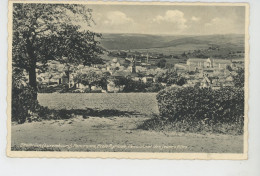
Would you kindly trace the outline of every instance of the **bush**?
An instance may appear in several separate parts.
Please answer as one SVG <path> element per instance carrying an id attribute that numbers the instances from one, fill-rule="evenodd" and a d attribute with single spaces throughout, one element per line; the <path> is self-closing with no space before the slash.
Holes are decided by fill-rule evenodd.
<path id="1" fill-rule="evenodd" d="M 39 121 L 43 119 L 56 119 L 54 120 L 61 119 L 67 119 L 71 117 L 71 114 L 64 110 L 50 110 L 50 109 L 46 107 L 40 106 L 36 98 L 34 97 L 38 94 L 37 93 L 34 89 L 29 86 L 24 86 L 26 87 L 13 87 L 12 90 L 12 105 L 11 110 L 12 108 L 11 116 L 12 118 L 12 122 L 16 122 L 20 124 L 26 122 Z"/>
<path id="2" fill-rule="evenodd" d="M 231 123 L 236 122 L 243 119 L 244 111 L 244 94 L 243 89 L 237 88 L 225 88 L 217 90 L 207 89 L 194 88 L 190 87 L 184 88 L 175 87 L 170 89 L 161 91 L 157 96 L 158 103 L 160 114 L 163 117 L 171 121 L 180 120 L 190 120 L 197 121 L 204 120 L 210 122 L 218 122 Z"/>
<path id="3" fill-rule="evenodd" d="M 33 88 L 29 86 L 26 86 L 21 88 L 15 87 L 12 88 L 12 110 L 11 114 L 12 118 L 12 121 L 16 121 L 19 123 L 24 123 L 28 117 L 36 115 L 32 112 L 34 112 L 38 105 L 38 101 L 34 99 L 37 93 Z"/>
<path id="4" fill-rule="evenodd" d="M 242 88 L 223 88 L 218 90 L 194 88 L 190 87 L 183 88 L 183 87 L 176 86 L 174 87 L 167 88 L 161 91 L 157 94 L 157 98 L 160 116 L 155 119 L 150 120 L 146 122 L 142 125 L 142 128 L 147 129 L 153 129 L 166 128 L 164 127 L 178 129 L 178 131 L 199 131 L 226 132 L 230 133 L 229 130 L 236 130 L 237 135 L 243 133 L 244 115 L 244 92 Z"/>
<path id="5" fill-rule="evenodd" d="M 127 81 L 124 85 L 123 93 L 124 92 L 158 92 L 163 89 L 166 87 L 164 86 L 160 83 L 151 83 L 149 82 L 145 83 L 141 81 L 134 81 L 136 80 L 127 79 Z"/>
<path id="6" fill-rule="evenodd" d="M 11 118 L 12 122 L 16 122 L 20 124 L 26 122 L 39 121 L 43 119 L 54 119 L 69 118 L 70 116 L 65 113 L 61 110 L 51 110 L 46 107 L 40 106 L 37 100 L 37 91 L 30 86 L 28 85 L 28 81 L 25 76 L 24 74 L 24 70 L 21 69 L 16 67 L 13 67 L 12 74 L 12 88 L 11 109 Z M 63 84 L 52 88 L 49 88 L 47 91 L 54 92 L 66 88 Z M 47 90 L 45 88 L 44 91 L 46 91 Z"/>
<path id="7" fill-rule="evenodd" d="M 146 89 L 147 92 L 158 92 L 166 87 L 159 83 L 153 83 L 149 85 Z"/>
<path id="8" fill-rule="evenodd" d="M 147 87 L 147 84 L 142 82 L 143 81 L 136 81 L 129 79 L 128 80 L 127 84 L 125 84 L 125 86 L 123 90 L 123 92 L 145 92 Z"/>

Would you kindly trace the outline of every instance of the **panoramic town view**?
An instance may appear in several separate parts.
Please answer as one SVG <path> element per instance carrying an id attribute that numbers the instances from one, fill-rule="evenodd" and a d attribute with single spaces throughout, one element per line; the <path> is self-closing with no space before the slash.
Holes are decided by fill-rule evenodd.
<path id="1" fill-rule="evenodd" d="M 85 4 L 47 4 L 13 3 L 12 42 L 12 58 L 11 151 L 67 151 L 96 152 L 156 152 L 179 153 L 244 153 L 244 115 L 245 49 L 245 6 L 197 6 L 123 5 Z"/>

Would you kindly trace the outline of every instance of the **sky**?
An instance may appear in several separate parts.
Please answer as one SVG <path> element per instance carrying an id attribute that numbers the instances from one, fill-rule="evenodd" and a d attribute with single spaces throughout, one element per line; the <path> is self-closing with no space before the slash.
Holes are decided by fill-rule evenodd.
<path id="1" fill-rule="evenodd" d="M 158 5 L 118 5 L 90 4 L 87 6 L 93 10 L 92 14 L 96 24 L 91 26 L 90 30 L 102 33 L 131 33 L 165 35 L 200 35 L 223 34 L 244 34 L 245 30 L 245 7 L 241 6 L 204 6 Z M 83 25 L 83 28 L 89 29 L 88 25 Z"/>

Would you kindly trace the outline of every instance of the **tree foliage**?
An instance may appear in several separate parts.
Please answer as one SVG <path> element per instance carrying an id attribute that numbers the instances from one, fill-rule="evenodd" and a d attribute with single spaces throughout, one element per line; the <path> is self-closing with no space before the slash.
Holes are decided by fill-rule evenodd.
<path id="1" fill-rule="evenodd" d="M 127 85 L 130 81 L 130 78 L 124 77 L 119 77 L 115 79 L 114 78 L 114 83 L 116 87 L 119 87 Z"/>
<path id="2" fill-rule="evenodd" d="M 177 73 L 176 71 L 169 70 L 165 73 L 163 73 L 157 76 L 158 82 L 166 83 L 166 84 L 170 85 L 174 84 L 182 86 L 182 85 L 186 84 L 186 79 Z"/>
<path id="3" fill-rule="evenodd" d="M 27 84 L 27 81 L 25 76 L 23 70 L 19 68 L 13 67 L 12 70 L 12 96 L 11 101 L 12 99 L 11 106 L 12 106 L 11 110 L 12 121 L 15 121 L 19 123 L 24 123 L 29 116 L 30 116 L 30 112 L 34 112 L 34 111 L 38 106 L 39 108 L 38 101 L 34 99 L 35 91 L 34 89 Z"/>
<path id="4" fill-rule="evenodd" d="M 29 83 L 36 91 L 36 67 L 43 68 L 48 60 L 57 60 L 64 63 L 64 57 L 69 58 L 65 62 L 74 63 L 82 63 L 86 65 L 95 62 L 98 55 L 101 51 L 101 47 L 98 47 L 98 42 L 97 38 L 101 37 L 101 35 L 87 30 L 82 30 L 80 23 L 81 24 L 86 24 L 90 27 L 94 22 L 91 14 L 92 10 L 87 8 L 85 5 L 69 4 L 54 4 L 32 3 L 13 3 L 13 46 L 12 50 L 13 56 L 12 55 L 13 66 L 25 69 L 29 74 Z"/>
<path id="5" fill-rule="evenodd" d="M 91 90 L 91 86 L 99 86 L 105 89 L 106 89 L 107 84 L 107 80 L 108 76 L 106 73 L 97 72 L 93 70 L 89 70 L 89 71 L 82 73 L 78 72 L 74 79 L 75 84 L 76 83 L 80 83 L 86 86 L 88 85 L 90 90 Z"/>
<path id="6" fill-rule="evenodd" d="M 158 63 L 157 64 L 158 67 L 161 68 L 165 68 L 167 60 L 166 62 L 166 59 L 160 59 Z"/>
<path id="7" fill-rule="evenodd" d="M 242 87 L 243 88 L 244 87 L 245 77 L 245 73 L 244 69 L 241 68 L 237 70 L 237 74 L 234 76 L 233 77 L 235 86 L 238 87 Z"/>
<path id="8" fill-rule="evenodd" d="M 147 84 L 143 83 L 145 82 L 133 80 L 130 78 L 129 78 L 125 81 L 127 81 L 123 90 L 125 92 L 145 92 L 146 88 L 147 88 Z"/>

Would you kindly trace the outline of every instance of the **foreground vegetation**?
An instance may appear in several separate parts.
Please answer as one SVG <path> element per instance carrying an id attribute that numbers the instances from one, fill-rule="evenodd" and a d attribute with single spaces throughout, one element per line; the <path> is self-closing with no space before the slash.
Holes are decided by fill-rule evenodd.
<path id="1" fill-rule="evenodd" d="M 138 129 L 146 130 L 165 131 L 187 132 L 204 133 L 219 133 L 237 135 L 243 134 L 244 122 L 244 101 L 243 90 L 238 88 L 227 88 L 218 90 L 191 88 L 172 87 L 163 90 L 158 93 L 115 93 L 109 94 L 95 93 L 87 94 L 78 93 L 70 94 L 72 93 L 61 94 L 57 93 L 53 94 L 38 94 L 38 98 L 37 102 L 29 103 L 23 99 L 30 98 L 29 89 L 25 89 L 18 97 L 26 97 L 22 99 L 13 98 L 16 103 L 13 103 L 12 114 L 12 121 L 20 123 L 45 120 L 72 119 L 79 116 L 86 119 L 92 116 L 97 117 L 137 117 L 141 118 L 146 117 L 148 119 L 138 125 Z"/>
<path id="2" fill-rule="evenodd" d="M 185 132 L 207 132 L 231 134 L 243 134 L 244 122 L 244 93 L 243 88 L 223 88 L 218 90 L 194 88 L 188 87 L 189 88 L 173 87 L 160 91 L 157 97 L 160 115 L 148 120 L 138 127 L 141 129 L 152 130 L 171 130 Z"/>

